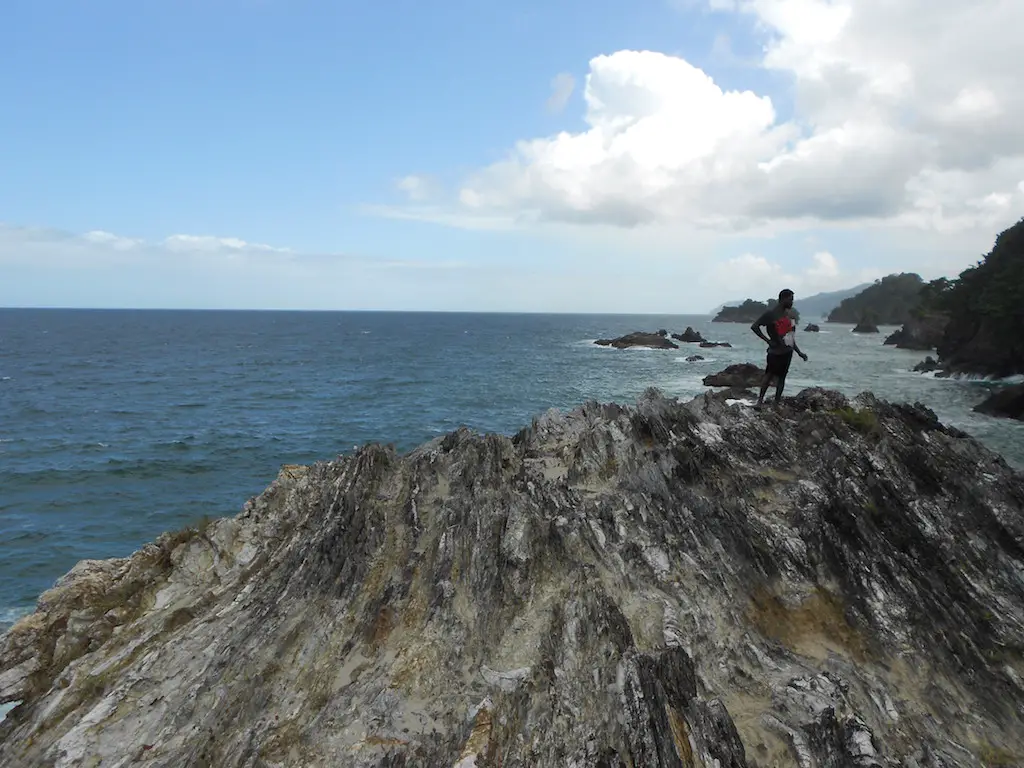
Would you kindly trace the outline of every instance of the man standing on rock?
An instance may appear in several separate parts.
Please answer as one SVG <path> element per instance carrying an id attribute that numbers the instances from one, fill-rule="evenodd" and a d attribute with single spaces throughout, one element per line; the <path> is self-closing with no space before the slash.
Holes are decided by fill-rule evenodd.
<path id="1" fill-rule="evenodd" d="M 757 404 L 760 408 L 763 404 L 763 400 L 773 378 L 776 382 L 775 403 L 780 402 L 794 352 L 806 362 L 809 358 L 797 346 L 795 338 L 796 325 L 790 315 L 794 300 L 793 290 L 786 289 L 780 292 L 777 304 L 762 315 L 751 327 L 752 331 L 768 344 L 766 370 Z M 760 329 L 765 326 L 768 331 L 768 336 Z"/>

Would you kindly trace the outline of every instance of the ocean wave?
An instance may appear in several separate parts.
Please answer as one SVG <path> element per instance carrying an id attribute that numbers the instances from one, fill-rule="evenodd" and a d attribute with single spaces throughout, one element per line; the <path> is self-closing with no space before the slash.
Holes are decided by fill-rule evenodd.
<path id="1" fill-rule="evenodd" d="M 20 606 L 18 607 L 0 607 L 0 625 L 4 625 L 11 626 L 24 616 L 32 612 L 33 608 L 29 606 Z"/>
<path id="2" fill-rule="evenodd" d="M 128 478 L 139 480 L 197 475 L 219 471 L 215 461 L 160 459 L 128 459 L 112 458 L 103 464 L 86 467 L 50 468 L 17 471 L 5 473 L 6 482 L 26 483 L 37 490 L 52 485 L 66 486 L 72 484 L 88 482 L 99 477 Z"/>

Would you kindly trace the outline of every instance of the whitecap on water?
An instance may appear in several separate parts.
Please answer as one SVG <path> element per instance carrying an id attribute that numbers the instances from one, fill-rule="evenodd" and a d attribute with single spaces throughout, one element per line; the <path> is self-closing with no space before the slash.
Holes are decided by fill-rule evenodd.
<path id="1" fill-rule="evenodd" d="M 0 724 L 4 721 L 9 713 L 22 703 L 21 701 L 13 701 L 5 704 L 0 704 Z"/>

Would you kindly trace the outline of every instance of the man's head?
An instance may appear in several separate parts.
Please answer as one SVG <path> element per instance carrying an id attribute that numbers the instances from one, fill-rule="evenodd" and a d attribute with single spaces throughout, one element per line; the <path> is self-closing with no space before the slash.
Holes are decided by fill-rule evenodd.
<path id="1" fill-rule="evenodd" d="M 780 292 L 778 300 L 781 307 L 788 309 L 793 308 L 794 298 L 794 292 L 789 289 L 785 289 Z"/>

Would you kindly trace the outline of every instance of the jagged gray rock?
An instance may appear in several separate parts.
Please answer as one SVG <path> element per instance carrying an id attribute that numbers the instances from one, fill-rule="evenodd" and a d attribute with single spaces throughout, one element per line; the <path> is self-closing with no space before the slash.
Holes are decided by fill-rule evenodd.
<path id="1" fill-rule="evenodd" d="M 514 438 L 459 431 L 402 456 L 378 445 L 311 467 L 289 467 L 236 517 L 163 537 L 127 559 L 80 563 L 0 640 L 0 701 L 23 700 L 0 728 L 2 766 L 411 766 L 685 766 L 689 768 L 1020 765 L 1024 757 L 1024 477 L 960 431 L 945 428 L 928 409 L 810 389 L 766 412 L 744 408 L 720 393 L 682 404 L 648 391 L 634 407 L 591 404 L 571 413 L 547 412 Z"/>

